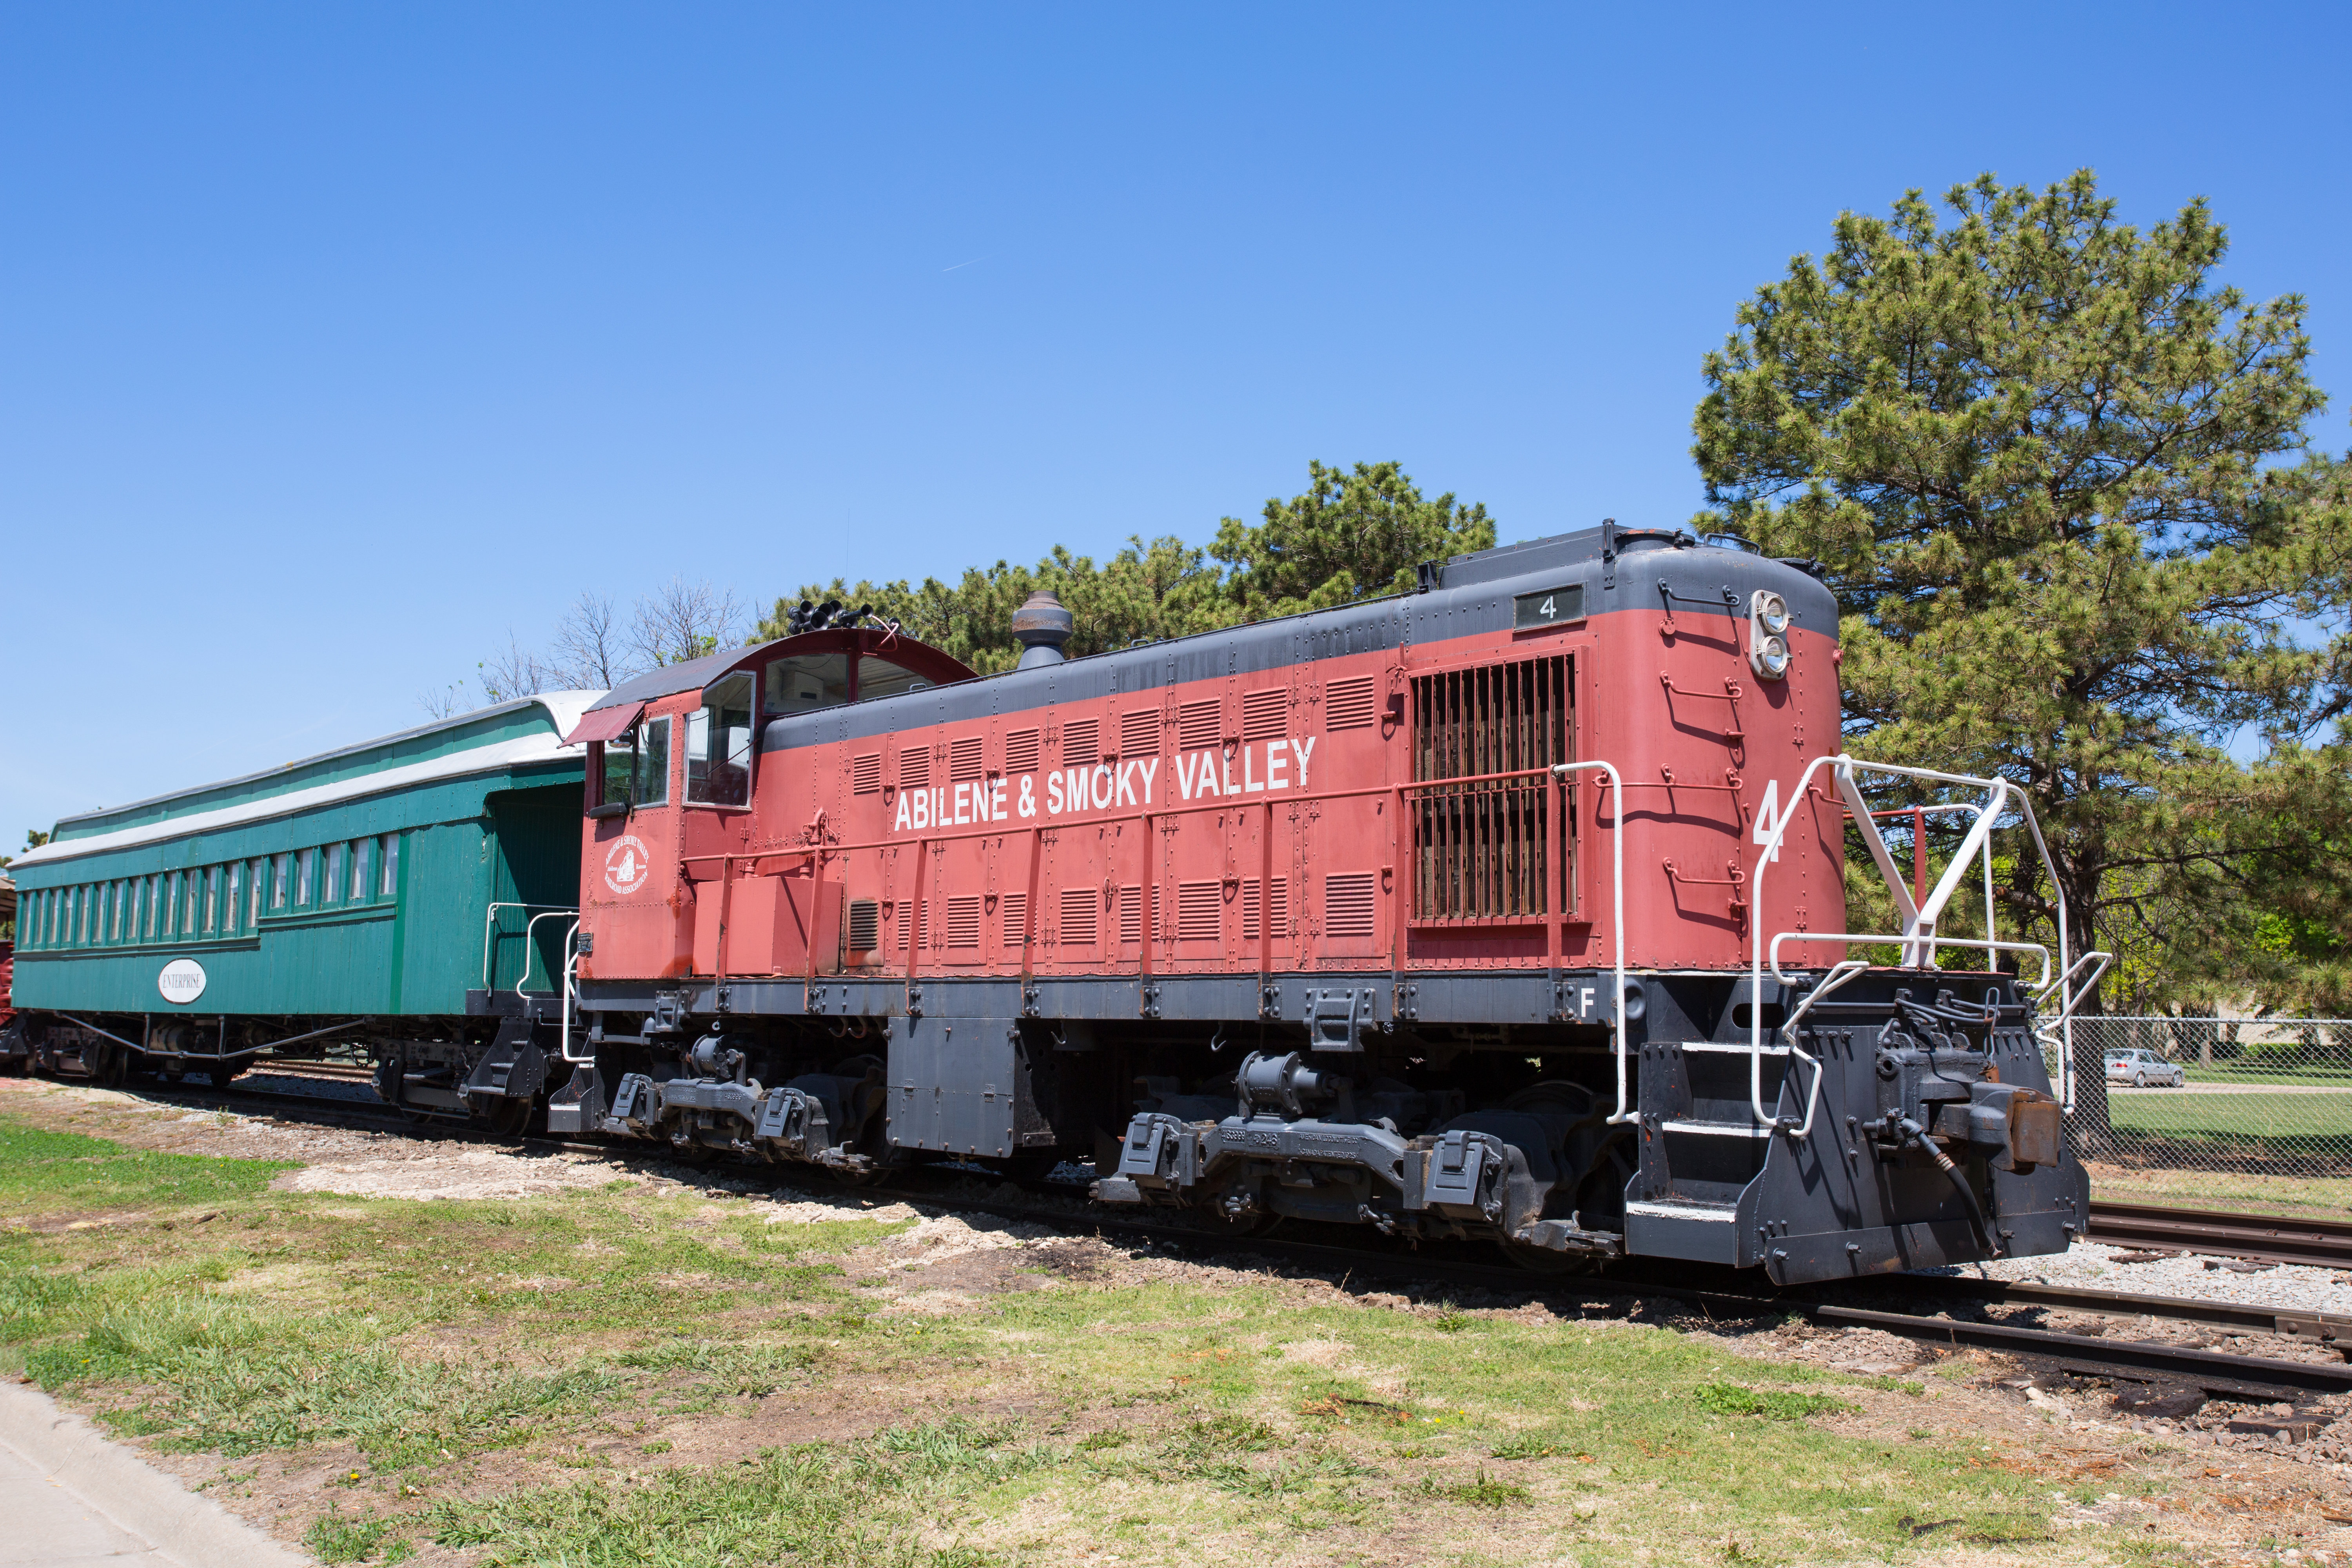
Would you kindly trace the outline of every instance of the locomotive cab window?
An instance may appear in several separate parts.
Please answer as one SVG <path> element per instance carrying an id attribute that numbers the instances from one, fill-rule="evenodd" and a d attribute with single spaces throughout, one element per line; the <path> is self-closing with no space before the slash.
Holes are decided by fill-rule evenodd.
<path id="1" fill-rule="evenodd" d="M 848 656 L 845 654 L 798 655 L 774 661 L 764 668 L 763 712 L 769 716 L 782 716 L 846 704 L 850 700 L 850 674 Z"/>
<path id="2" fill-rule="evenodd" d="M 748 674 L 734 674 L 714 683 L 705 693 L 704 705 L 688 717 L 686 801 L 690 804 L 736 807 L 749 805 L 751 761 L 751 679 Z"/>
<path id="3" fill-rule="evenodd" d="M 601 743 L 603 755 L 596 774 L 598 795 L 594 808 L 599 814 L 614 815 L 633 808 L 664 805 L 667 800 L 670 718 L 646 718 L 620 735 Z"/>
<path id="4" fill-rule="evenodd" d="M 862 701 L 929 689 L 933 682 L 887 659 L 872 656 L 863 656 L 859 660 L 857 687 L 858 700 Z"/>

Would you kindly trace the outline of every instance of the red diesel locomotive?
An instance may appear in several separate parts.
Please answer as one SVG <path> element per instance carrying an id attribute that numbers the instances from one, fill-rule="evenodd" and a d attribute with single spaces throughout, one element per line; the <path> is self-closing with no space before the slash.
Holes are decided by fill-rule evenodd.
<path id="1" fill-rule="evenodd" d="M 550 1124 L 860 1173 L 949 1157 L 1016 1172 L 1090 1157 L 1100 1202 L 1195 1208 L 1243 1227 L 1288 1215 L 1406 1235 L 1489 1238 L 1530 1263 L 1650 1254 L 1766 1268 L 1785 1282 L 2064 1248 L 2088 1201 L 2045 1063 L 2083 966 L 2024 943 L 1955 944 L 1935 921 L 2021 804 L 1999 781 L 1953 779 L 1971 830 L 1933 898 L 1916 907 L 1896 876 L 1903 965 L 1847 961 L 1843 842 L 1850 816 L 1892 873 L 1843 757 L 1835 602 L 1802 564 L 1608 526 L 1425 565 L 1417 593 L 1072 660 L 1069 613 L 1041 594 L 1016 618 L 1020 667 L 987 679 L 887 626 L 829 627 L 663 669 L 607 694 L 572 736 L 591 745 L 580 914 L 563 1016 L 513 1018 L 475 1078 L 509 1094 L 547 1082 Z M 1978 967 L 1937 967 L 1956 946 Z"/>

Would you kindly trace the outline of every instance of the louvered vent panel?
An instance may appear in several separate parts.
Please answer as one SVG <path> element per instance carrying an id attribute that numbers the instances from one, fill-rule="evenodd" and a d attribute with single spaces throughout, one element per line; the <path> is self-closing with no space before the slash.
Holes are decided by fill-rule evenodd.
<path id="1" fill-rule="evenodd" d="M 983 776 L 984 739 L 979 735 L 954 739 L 950 744 L 950 782 L 977 781 Z"/>
<path id="2" fill-rule="evenodd" d="M 1041 755 L 1040 733 L 1035 728 L 1008 732 L 1005 741 L 1005 764 L 1008 773 L 1016 774 L 1034 772 L 1038 768 Z"/>
<path id="3" fill-rule="evenodd" d="M 1329 874 L 1326 879 L 1324 924 L 1326 937 L 1336 939 L 1370 939 L 1375 933 L 1375 876 L 1370 873 Z"/>
<path id="4" fill-rule="evenodd" d="M 1259 919 L 1260 882 L 1253 878 L 1244 883 L 1242 891 L 1243 911 L 1243 941 L 1255 942 L 1260 940 Z M 1288 936 L 1287 879 L 1276 879 L 1273 883 L 1272 907 L 1274 941 L 1280 942 Z"/>
<path id="5" fill-rule="evenodd" d="M 1245 743 L 1278 738 L 1286 734 L 1289 694 L 1286 689 L 1269 689 L 1245 693 L 1243 699 L 1243 723 L 1242 739 Z"/>
<path id="6" fill-rule="evenodd" d="M 1158 709 L 1132 710 L 1122 715 L 1120 722 L 1120 755 L 1127 758 L 1148 758 L 1158 754 L 1160 746 L 1161 715 Z"/>
<path id="7" fill-rule="evenodd" d="M 1058 940 L 1064 945 L 1092 946 L 1097 940 L 1099 908 L 1098 889 L 1088 888 L 1066 888 L 1060 890 Z"/>
<path id="8" fill-rule="evenodd" d="M 980 944 L 982 916 L 982 899 L 977 896 L 960 896 L 948 899 L 944 924 L 947 946 L 951 949 L 976 949 Z"/>
<path id="9" fill-rule="evenodd" d="M 1118 889 L 1119 942 L 1124 944 L 1138 944 L 1142 941 L 1144 899 L 1141 885 L 1129 885 Z"/>
<path id="10" fill-rule="evenodd" d="M 880 916 L 880 904 L 874 900 L 850 900 L 847 906 L 846 943 L 851 952 L 870 951 L 878 944 Z"/>
<path id="11" fill-rule="evenodd" d="M 1003 940 L 1007 951 L 1017 952 L 1024 942 L 1027 903 L 1027 895 L 1024 891 L 1003 894 L 1000 900 L 1000 910 L 1003 920 Z"/>
<path id="12" fill-rule="evenodd" d="M 1182 704 L 1179 709 L 1178 728 L 1180 747 L 1187 752 L 1218 748 L 1222 741 L 1222 705 L 1217 700 L 1208 699 Z"/>
<path id="13" fill-rule="evenodd" d="M 911 900 L 901 900 L 896 906 L 894 913 L 898 929 L 897 946 L 902 952 L 908 949 L 909 932 L 920 926 L 928 926 L 929 921 L 919 920 Z"/>
<path id="14" fill-rule="evenodd" d="M 1550 813 L 1559 795 L 1539 770 L 1570 759 L 1572 716 L 1568 658 L 1552 657 L 1415 678 L 1412 686 L 1414 783 L 1487 777 L 1488 782 L 1412 791 L 1413 919 L 1426 921 L 1514 920 L 1543 915 L 1557 906 L 1565 869 L 1549 867 Z"/>
<path id="15" fill-rule="evenodd" d="M 1099 725 L 1097 718 L 1073 720 L 1064 726 L 1062 746 L 1064 766 L 1092 765 L 1099 761 Z"/>
<path id="16" fill-rule="evenodd" d="M 1375 721 L 1374 681 L 1370 676 L 1333 681 L 1326 688 L 1326 731 L 1338 731 L 1370 726 Z"/>
<path id="17" fill-rule="evenodd" d="M 853 793 L 860 795 L 877 793 L 880 787 L 882 757 L 878 752 L 855 756 L 851 762 L 851 778 Z"/>
<path id="18" fill-rule="evenodd" d="M 1219 880 L 1180 881 L 1177 896 L 1177 934 L 1180 941 L 1216 941 L 1222 934 L 1223 886 Z"/>
<path id="19" fill-rule="evenodd" d="M 901 788 L 919 788 L 929 785 L 930 778 L 930 756 L 928 750 L 917 749 L 902 752 L 898 758 L 898 784 Z"/>

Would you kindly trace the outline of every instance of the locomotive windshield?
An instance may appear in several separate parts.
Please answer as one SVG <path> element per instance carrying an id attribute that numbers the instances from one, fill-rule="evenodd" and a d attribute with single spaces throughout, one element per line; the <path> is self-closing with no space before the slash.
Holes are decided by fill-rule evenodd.
<path id="1" fill-rule="evenodd" d="M 886 658 L 865 655 L 860 658 L 858 672 L 858 693 L 860 700 L 867 700 L 929 688 L 932 682 Z"/>
<path id="2" fill-rule="evenodd" d="M 845 653 L 799 655 L 770 663 L 765 668 L 764 712 L 771 717 L 843 705 L 849 701 L 849 658 Z"/>

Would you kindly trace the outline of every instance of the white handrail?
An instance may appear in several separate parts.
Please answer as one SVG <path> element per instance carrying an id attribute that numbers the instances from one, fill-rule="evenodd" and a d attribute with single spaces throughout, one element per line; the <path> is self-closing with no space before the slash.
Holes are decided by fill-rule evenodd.
<path id="1" fill-rule="evenodd" d="M 525 942 L 525 967 L 513 990 L 519 999 L 523 999 L 525 987 L 529 977 L 535 951 L 530 940 L 531 933 L 539 921 L 559 919 L 567 914 L 573 915 L 576 929 L 577 909 L 555 909 L 543 913 L 530 917 L 522 934 Z"/>
<path id="2" fill-rule="evenodd" d="M 1782 943 L 1790 942 L 1840 942 L 1878 945 L 1901 943 L 1901 937 L 1885 933 L 1819 932 L 1808 931 L 1780 931 L 1772 938 L 1768 959 L 1776 980 L 1788 984 L 1797 977 L 1783 972 L 1778 955 Z M 2042 978 L 2032 983 L 2038 998 L 2047 993 L 2052 982 L 2051 960 L 2047 948 L 2040 943 L 1939 937 L 1937 944 L 1992 952 L 2014 952 L 2038 955 L 2042 961 Z"/>
<path id="3" fill-rule="evenodd" d="M 1578 772 L 1595 770 L 1604 772 L 1611 784 L 1615 826 L 1612 828 L 1613 921 L 1615 954 L 1613 996 L 1617 1107 L 1606 1124 L 1620 1124 L 1633 1119 L 1627 1107 L 1627 1040 L 1625 1009 L 1625 930 L 1623 906 L 1624 889 L 1622 865 L 1624 800 L 1622 780 L 1617 769 L 1605 760 L 1553 764 L 1549 772 L 1558 780 Z"/>
<path id="4" fill-rule="evenodd" d="M 2071 933 L 2063 886 L 2029 801 L 2010 781 L 1858 759 L 1843 752 L 1812 759 L 1801 774 L 1785 807 L 1763 838 L 1749 881 L 1752 907 L 1750 1000 L 1751 1105 L 1759 1122 L 1776 1121 L 1761 1106 L 1762 994 L 1766 946 L 1762 918 L 1764 879 L 1817 770 L 1832 766 L 1838 793 L 1855 822 L 1904 921 L 1900 936 L 1781 931 L 1770 939 L 1774 979 L 1785 984 L 1792 979 L 1780 967 L 1780 947 L 1785 941 L 1890 942 L 1901 949 L 1901 967 L 1933 970 L 1938 945 L 2041 953 L 2044 967 L 2035 1003 L 2058 990 L 2062 1011 L 2041 1031 L 2059 1047 L 2061 1101 L 2069 1113 L 2074 1106 L 2070 1026 L 2073 1015 L 2113 957 L 2095 950 L 2076 960 L 2070 953 Z M 1859 771 L 1985 790 L 1987 799 L 1969 806 L 1977 816 L 1926 903 L 1915 904 L 1854 780 Z M 1990 836 L 1994 821 L 2012 801 L 2032 837 L 2056 902 L 2056 980 L 2052 981 L 2052 956 L 2045 946 L 1993 941 L 1993 904 Z M 1983 856 L 1988 934 L 1982 941 L 1939 937 L 1935 925 L 1973 859 Z M 2095 958 L 2099 963 L 2088 979 L 2069 991 L 2070 979 Z M 1813 1116 L 1810 1097 L 1807 1114 L 1795 1136 L 1808 1136 Z M 1833 978 L 1848 961 L 1841 960 L 1830 972 Z M 1826 992 L 1816 987 L 1806 1006 Z"/>
<path id="5" fill-rule="evenodd" d="M 580 954 L 577 950 L 579 922 L 576 918 L 564 935 L 565 955 L 561 1017 L 560 1050 L 562 1060 L 572 1065 L 593 1064 L 594 1053 L 592 1049 L 584 1055 L 573 1055 L 571 1030 L 576 986 L 576 970 Z"/>
<path id="6" fill-rule="evenodd" d="M 492 988 L 492 944 L 494 938 L 497 911 L 507 907 L 577 914 L 578 907 L 538 904 L 518 901 L 494 901 L 486 906 L 482 966 L 482 985 L 485 990 Z"/>

